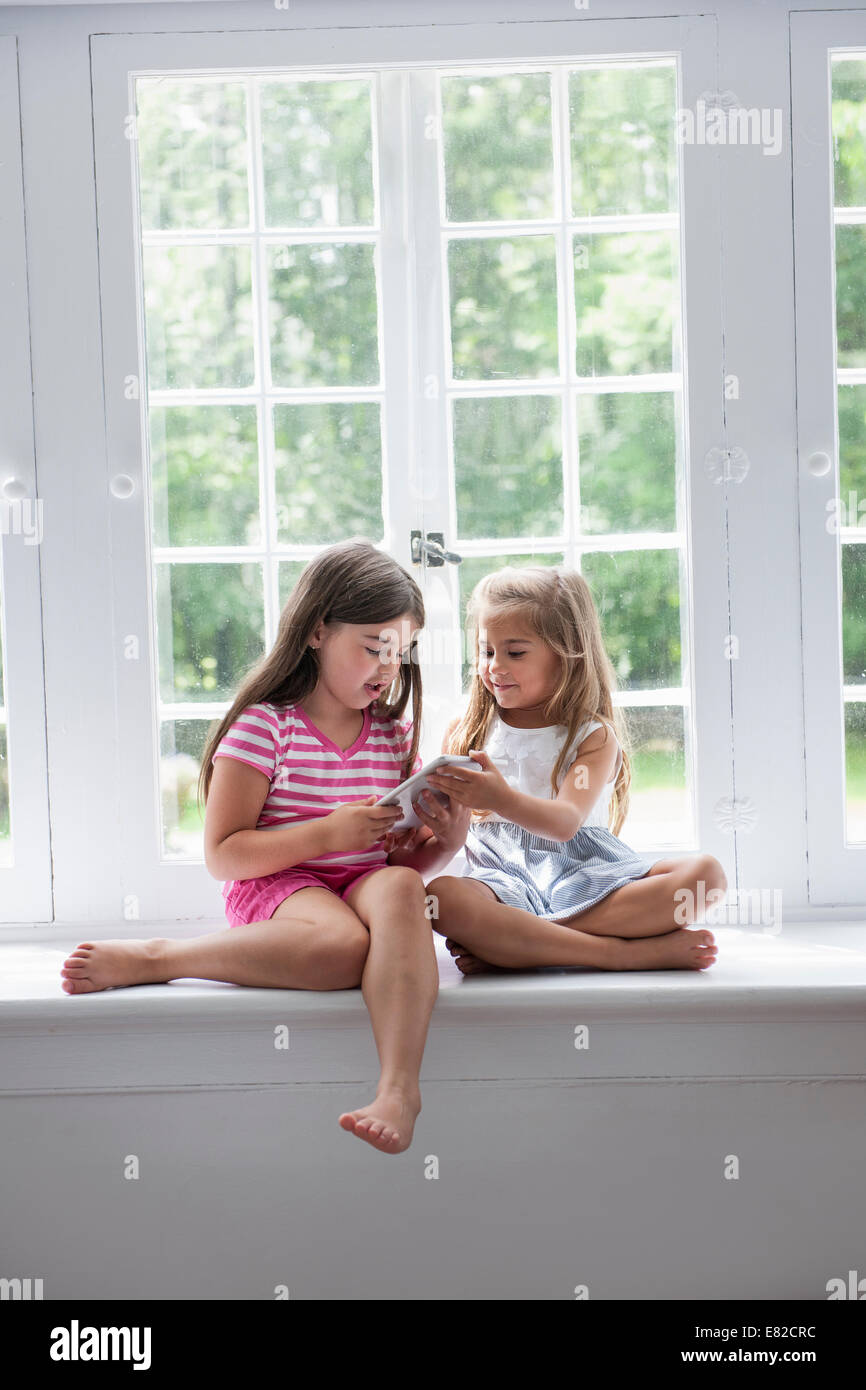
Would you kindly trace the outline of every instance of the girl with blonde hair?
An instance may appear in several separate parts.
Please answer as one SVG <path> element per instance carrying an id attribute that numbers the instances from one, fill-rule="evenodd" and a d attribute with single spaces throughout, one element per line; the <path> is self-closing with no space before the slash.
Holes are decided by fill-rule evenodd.
<path id="1" fill-rule="evenodd" d="M 628 809 L 631 777 L 628 732 L 621 712 L 613 706 L 614 670 L 604 646 L 596 605 L 586 580 L 575 570 L 543 566 L 501 569 L 484 577 L 473 590 L 467 608 L 467 627 L 475 665 L 466 711 L 447 728 L 442 751 L 474 756 L 479 767 L 443 769 L 429 780 L 471 814 L 466 843 L 466 866 L 461 876 L 440 875 L 427 884 L 438 903 L 434 923 L 465 975 L 495 966 L 514 969 L 572 965 L 614 970 L 703 969 L 715 962 L 716 946 L 710 930 L 685 930 L 682 924 L 694 921 L 698 884 L 721 896 L 727 882 L 721 863 L 708 854 L 654 861 L 636 853 L 618 837 Z"/>

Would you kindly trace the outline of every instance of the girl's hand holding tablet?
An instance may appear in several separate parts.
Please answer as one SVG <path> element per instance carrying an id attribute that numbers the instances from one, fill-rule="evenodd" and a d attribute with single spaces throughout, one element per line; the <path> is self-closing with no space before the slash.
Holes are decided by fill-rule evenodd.
<path id="1" fill-rule="evenodd" d="M 371 795 L 359 802 L 344 803 L 326 817 L 333 849 L 348 852 L 368 849 L 380 841 L 402 815 L 399 805 L 376 805 L 377 798 Z"/>
<path id="2" fill-rule="evenodd" d="M 412 804 L 414 810 L 423 823 L 432 830 L 438 842 L 443 848 L 457 852 L 464 844 L 470 820 L 469 808 L 461 805 L 448 796 L 442 797 L 425 789 Z M 422 835 L 423 827 L 415 827 L 407 831 L 396 832 L 392 839 L 399 840 L 399 848 L 414 848 L 427 837 Z M 418 837 L 404 844 L 403 836 Z M 431 783 L 438 774 L 431 772 L 428 776 Z M 392 848 L 398 847 L 395 843 Z"/>
<path id="3" fill-rule="evenodd" d="M 385 837 L 385 851 L 390 854 L 395 849 L 413 851 L 432 837 L 423 834 L 425 826 L 432 831 L 439 845 L 453 854 L 464 844 L 469 823 L 469 810 L 457 806 L 442 790 L 429 790 L 431 776 L 444 767 L 450 769 L 462 764 L 471 766 L 471 759 L 464 757 L 441 755 L 379 800 L 379 806 L 398 804 L 402 808 L 396 824 Z"/>
<path id="4" fill-rule="evenodd" d="M 425 837 L 421 835 L 424 825 L 419 826 L 410 827 L 401 831 L 387 831 L 383 838 L 383 847 L 386 854 L 390 854 L 393 850 L 404 850 L 413 851 Z"/>
<path id="5" fill-rule="evenodd" d="M 483 750 L 470 751 L 469 756 L 477 761 L 478 770 L 464 767 L 444 768 L 430 774 L 429 779 L 430 783 L 466 811 L 468 825 L 468 814 L 471 809 L 501 812 L 510 789 L 509 784 Z"/>

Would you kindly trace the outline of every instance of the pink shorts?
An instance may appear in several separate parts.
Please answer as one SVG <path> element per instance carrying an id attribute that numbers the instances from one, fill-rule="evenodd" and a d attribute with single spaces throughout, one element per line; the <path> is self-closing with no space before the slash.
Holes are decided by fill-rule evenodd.
<path id="1" fill-rule="evenodd" d="M 292 868 L 249 880 L 235 881 L 224 895 L 227 920 L 232 927 L 256 921 L 269 920 L 281 902 L 299 889 L 308 886 L 326 887 L 344 899 L 348 891 L 356 882 L 388 865 L 386 860 L 376 866 L 335 866 L 331 868 L 324 866 L 315 870 L 296 870 Z"/>

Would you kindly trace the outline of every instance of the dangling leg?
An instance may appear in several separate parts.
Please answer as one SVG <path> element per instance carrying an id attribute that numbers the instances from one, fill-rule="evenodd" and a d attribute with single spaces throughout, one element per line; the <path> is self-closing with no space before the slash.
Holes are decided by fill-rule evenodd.
<path id="1" fill-rule="evenodd" d="M 387 1153 L 400 1153 L 409 1146 L 421 1104 L 419 1075 L 429 1022 L 438 991 L 438 971 L 430 920 L 425 916 L 426 890 L 421 876 L 413 868 L 392 865 L 367 876 L 346 892 L 346 900 L 369 930 L 370 945 L 361 983 L 382 1068 L 374 1100 L 366 1106 L 339 1116 L 342 1127 Z"/>

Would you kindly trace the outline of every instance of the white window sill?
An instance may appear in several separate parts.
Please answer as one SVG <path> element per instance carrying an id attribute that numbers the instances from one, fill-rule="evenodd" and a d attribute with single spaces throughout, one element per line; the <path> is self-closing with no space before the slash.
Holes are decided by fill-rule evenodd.
<path id="1" fill-rule="evenodd" d="M 592 1079 L 853 1078 L 866 1074 L 866 924 L 796 924 L 774 936 L 754 928 L 713 928 L 720 949 L 717 964 L 706 971 L 610 972 L 566 969 L 464 978 L 436 936 L 441 982 L 422 1067 L 422 1081 Z M 44 927 L 5 933 L 0 944 L 0 1093 L 8 1095 L 308 1084 L 375 1080 L 379 1070 L 369 1020 L 360 989 L 322 992 L 254 989 L 196 979 L 70 996 L 60 988 L 60 964 L 80 940 L 161 934 L 138 922 L 130 929 Z M 174 934 L 192 937 L 222 924 L 177 927 Z M 274 1028 L 289 1027 L 289 1049 L 275 1049 Z M 575 1029 L 588 1027 L 588 1046 L 575 1047 Z"/>

